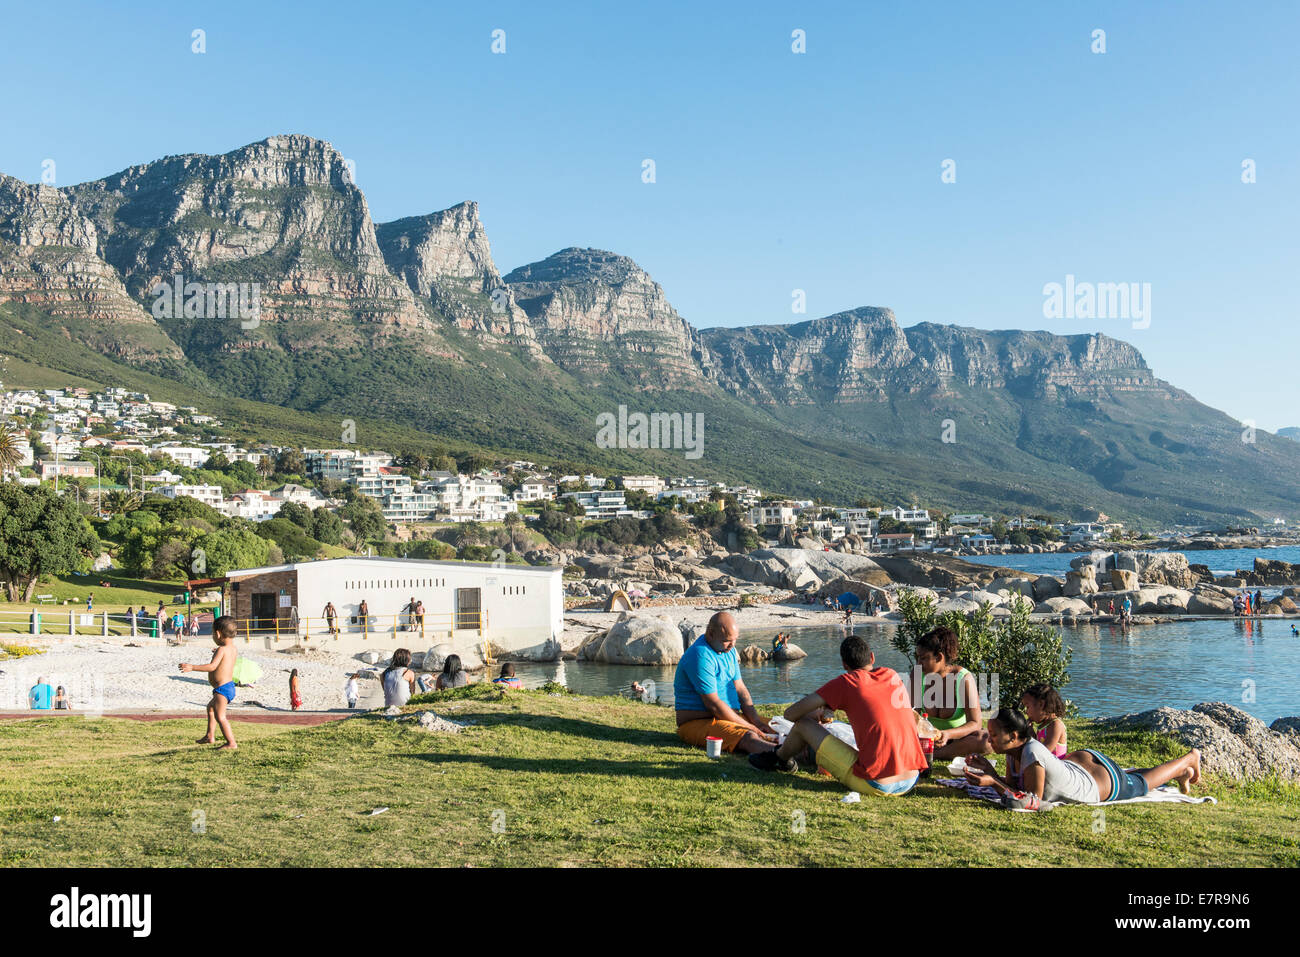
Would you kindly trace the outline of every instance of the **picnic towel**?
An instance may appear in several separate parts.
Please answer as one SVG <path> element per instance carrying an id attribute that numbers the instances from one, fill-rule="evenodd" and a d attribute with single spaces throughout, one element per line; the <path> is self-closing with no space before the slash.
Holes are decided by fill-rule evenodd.
<path id="1" fill-rule="evenodd" d="M 829 733 L 843 741 L 856 750 L 856 740 L 851 725 L 845 722 L 834 721 L 823 726 Z M 769 720 L 769 726 L 777 735 L 779 744 L 783 744 L 792 726 L 791 722 L 781 716 L 775 716 Z"/>
<path id="2" fill-rule="evenodd" d="M 1145 796 L 1118 801 L 1098 802 L 1081 805 L 1100 807 L 1133 803 L 1162 803 L 1217 804 L 1217 800 L 1210 795 L 1198 796 L 1182 794 L 1174 784 L 1167 784 L 1162 787 L 1150 790 Z M 1001 794 L 995 787 L 973 786 L 963 778 L 936 779 L 936 783 L 965 790 L 969 795 L 1001 806 Z M 1063 806 L 1065 802 L 1053 803 L 1044 801 L 1041 806 L 1045 809 L 1050 807 Z M 1029 810 L 1016 808 L 1012 810 L 1023 811 Z"/>

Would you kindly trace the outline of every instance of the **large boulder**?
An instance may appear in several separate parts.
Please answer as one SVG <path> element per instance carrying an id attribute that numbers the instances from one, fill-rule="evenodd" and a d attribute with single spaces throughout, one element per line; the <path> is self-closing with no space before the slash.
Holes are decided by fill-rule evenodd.
<path id="1" fill-rule="evenodd" d="M 1050 598 L 1063 596 L 1063 580 L 1047 575 L 1042 575 L 1033 581 L 1032 593 L 1030 597 L 1037 602 L 1045 601 Z"/>
<path id="2" fill-rule="evenodd" d="M 792 643 L 788 642 L 774 650 L 771 656 L 774 661 L 792 661 L 801 659 L 807 657 L 807 653 L 798 646 Z"/>
<path id="3" fill-rule="evenodd" d="M 1192 588 L 1199 578 L 1193 573 L 1185 555 L 1180 552 L 1130 551 L 1118 553 L 1116 557 L 1116 568 L 1135 571 L 1140 582 L 1147 584 L 1158 584 L 1187 589 Z"/>
<path id="4" fill-rule="evenodd" d="M 973 612 L 979 610 L 980 606 L 978 602 L 972 600 L 955 597 L 948 597 L 939 601 L 935 608 L 936 613 L 940 614 L 952 611 L 967 613 Z"/>
<path id="5" fill-rule="evenodd" d="M 1188 613 L 1198 615 L 1233 615 L 1233 605 L 1232 598 L 1214 589 L 1202 587 L 1192 593 L 1185 607 Z"/>
<path id="6" fill-rule="evenodd" d="M 1039 587 L 1039 582 L 1046 581 L 1042 587 L 1046 590 L 1051 590 L 1047 582 L 1054 583 L 1058 586 L 1054 594 L 1044 594 L 1042 598 L 1055 597 L 1060 594 L 1059 583 L 1047 576 L 1042 576 L 1036 580 L 1025 577 L 1001 578 L 996 578 L 990 581 L 983 589 L 989 592 L 996 592 L 1004 590 L 1037 599 L 1036 592 Z"/>
<path id="7" fill-rule="evenodd" d="M 1062 596 L 1069 597 L 1077 597 L 1082 595 L 1098 593 L 1098 587 L 1093 566 L 1089 565 L 1084 565 L 1077 569 L 1073 569 L 1067 573 Z"/>
<path id="8" fill-rule="evenodd" d="M 783 577 L 787 567 L 786 563 L 772 556 L 770 552 L 763 550 L 757 550 L 749 554 L 733 554 L 728 561 L 729 566 L 737 577 L 759 584 L 778 586 L 783 585 Z"/>
<path id="9" fill-rule="evenodd" d="M 626 615 L 612 626 L 605 634 L 599 645 L 589 652 L 589 660 L 606 663 L 648 665 L 662 665 L 675 664 L 683 655 L 683 635 L 678 626 L 666 616 Z"/>
<path id="10" fill-rule="evenodd" d="M 1254 561 L 1252 581 L 1254 585 L 1288 586 L 1300 584 L 1300 563 L 1294 564 L 1279 560 L 1266 559 L 1256 557 Z"/>
<path id="11" fill-rule="evenodd" d="M 1201 750 L 1203 771 L 1227 775 L 1239 779 L 1252 779 L 1274 774 L 1287 781 L 1300 781 L 1300 751 L 1291 735 L 1268 727 L 1260 720 L 1236 707 L 1221 702 L 1199 703 L 1189 711 L 1164 707 L 1102 720 L 1100 725 L 1161 733 L 1170 736 L 1186 747 Z"/>
<path id="12" fill-rule="evenodd" d="M 783 576 L 783 586 L 791 590 L 798 591 L 815 591 L 821 587 L 822 581 L 813 570 L 805 564 L 792 566 L 786 570 Z"/>
<path id="13" fill-rule="evenodd" d="M 1082 599 L 1071 597 L 1063 596 L 1048 599 L 1035 606 L 1034 611 L 1040 613 L 1074 616 L 1089 616 L 1093 614 L 1093 609 Z"/>
<path id="14" fill-rule="evenodd" d="M 1110 572 L 1110 588 L 1114 591 L 1128 591 L 1137 589 L 1139 585 L 1138 575 L 1135 571 L 1119 568 L 1112 568 Z"/>

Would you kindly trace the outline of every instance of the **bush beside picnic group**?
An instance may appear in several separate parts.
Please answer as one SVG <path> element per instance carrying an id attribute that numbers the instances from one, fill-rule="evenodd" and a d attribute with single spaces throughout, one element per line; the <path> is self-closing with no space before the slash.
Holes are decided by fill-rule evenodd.
<path id="1" fill-rule="evenodd" d="M 1031 620 L 1032 603 L 1022 598 L 1011 602 L 1009 616 L 995 619 L 987 602 L 972 612 L 949 611 L 937 613 L 935 598 L 904 589 L 899 596 L 900 623 L 891 640 L 894 647 L 914 662 L 915 641 L 935 627 L 946 626 L 957 633 L 959 651 L 956 663 L 979 675 L 997 676 L 997 708 L 1018 708 L 1023 693 L 1034 684 L 1046 683 L 1060 691 L 1069 681 L 1069 669 L 1072 653 L 1057 630 Z M 1075 710 L 1067 698 L 1067 709 Z"/>

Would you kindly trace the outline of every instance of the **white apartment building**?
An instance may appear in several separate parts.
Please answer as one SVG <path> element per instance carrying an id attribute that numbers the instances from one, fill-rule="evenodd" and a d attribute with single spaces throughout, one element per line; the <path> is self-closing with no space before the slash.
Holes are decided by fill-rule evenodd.
<path id="1" fill-rule="evenodd" d="M 179 466 L 195 469 L 200 468 L 205 465 L 211 456 L 211 450 L 206 448 L 168 444 L 164 443 L 152 446 L 149 451 L 159 453 L 169 456 Z"/>
<path id="2" fill-rule="evenodd" d="M 626 491 L 641 491 L 651 496 L 655 496 L 666 487 L 665 481 L 656 475 L 623 475 L 621 479 L 621 487 Z"/>
<path id="3" fill-rule="evenodd" d="M 157 487 L 154 491 L 169 498 L 175 498 L 183 496 L 191 497 L 207 505 L 220 510 L 225 502 L 221 485 L 173 484 L 165 484 Z"/>
<path id="4" fill-rule="evenodd" d="M 265 521 L 276 516 L 283 502 L 264 491 L 248 489 L 234 494 L 223 504 L 222 511 L 229 517 L 244 518 L 253 521 Z"/>
<path id="5" fill-rule="evenodd" d="M 519 489 L 513 495 L 516 502 L 544 501 L 552 501 L 556 497 L 557 491 L 556 485 L 547 478 L 529 478 L 522 482 Z"/>
<path id="6" fill-rule="evenodd" d="M 567 492 L 560 498 L 573 499 L 584 509 L 586 519 L 606 519 L 620 516 L 640 514 L 627 508 L 624 491 L 618 490 L 593 489 L 585 492 Z"/>
<path id="7" fill-rule="evenodd" d="M 796 524 L 798 512 L 794 502 L 785 501 L 783 502 L 763 503 L 755 506 L 749 510 L 750 521 L 754 526 L 768 525 L 783 526 Z"/>

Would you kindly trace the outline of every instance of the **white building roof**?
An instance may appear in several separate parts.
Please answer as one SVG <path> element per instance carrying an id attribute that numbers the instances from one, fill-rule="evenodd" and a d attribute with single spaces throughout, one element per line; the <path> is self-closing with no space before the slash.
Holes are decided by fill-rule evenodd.
<path id="1" fill-rule="evenodd" d="M 395 566 L 418 567 L 442 567 L 452 569 L 477 568 L 499 572 L 520 572 L 547 575 L 561 574 L 564 566 L 535 566 L 514 563 L 499 565 L 489 562 L 455 561 L 356 556 L 316 560 L 228 571 L 226 577 L 272 573 L 307 568 L 316 568 L 333 563 L 362 563 L 368 566 L 389 567 Z"/>

